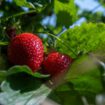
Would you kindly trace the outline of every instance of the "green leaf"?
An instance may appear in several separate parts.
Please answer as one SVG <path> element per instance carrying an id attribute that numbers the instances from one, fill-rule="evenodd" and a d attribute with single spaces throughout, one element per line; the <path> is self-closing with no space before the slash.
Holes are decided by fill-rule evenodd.
<path id="1" fill-rule="evenodd" d="M 0 41 L 0 46 L 5 46 L 9 44 L 10 43 L 6 42 Z"/>
<path id="2" fill-rule="evenodd" d="M 21 90 L 19 91 L 24 92 L 31 91 L 37 89 L 41 86 L 42 82 L 41 79 L 33 77 L 33 76 L 23 73 L 16 73 L 18 74 L 14 74 L 7 77 L 6 78 L 5 80 L 8 81 L 12 89 L 17 90 Z"/>
<path id="3" fill-rule="evenodd" d="M 77 92 L 73 90 L 71 91 L 62 91 L 58 92 L 54 91 L 51 93 L 49 97 L 59 104 L 62 105 L 83 105 L 82 100 L 81 102 L 81 97 L 78 92 Z"/>
<path id="4" fill-rule="evenodd" d="M 76 8 L 74 2 L 74 0 L 54 0 L 54 11 L 57 15 L 57 25 L 69 27 L 76 19 L 77 18 L 76 13 Z"/>
<path id="5" fill-rule="evenodd" d="M 0 54 L 0 70 L 2 70 L 7 69 L 8 65 L 7 58 L 8 57 L 3 54 Z"/>
<path id="6" fill-rule="evenodd" d="M 96 65 L 96 61 L 89 56 L 87 55 L 83 55 L 85 56 L 82 56 L 77 59 L 72 63 L 68 72 L 65 78 L 67 80 L 65 81 L 70 81 L 77 78 L 82 75 L 86 74 L 93 71 L 94 70 L 98 69 L 98 66 Z"/>
<path id="7" fill-rule="evenodd" d="M 57 40 L 57 44 L 56 44 L 59 51 L 63 52 L 64 54 L 65 52 L 73 57 L 74 57 L 74 55 L 69 49 L 70 48 L 72 48 L 76 55 L 81 54 L 79 55 L 83 55 L 87 53 L 95 51 L 99 48 L 105 44 L 105 24 L 101 23 L 85 23 L 80 26 L 76 26 L 73 28 L 69 29 L 60 36 L 60 39 L 62 39 L 62 41 L 66 42 L 65 45 L 68 45 L 68 50 L 66 47 L 65 49 L 65 46 L 61 43 L 58 41 Z"/>
<path id="8" fill-rule="evenodd" d="M 100 3 L 104 6 L 105 6 L 105 0 L 99 0 Z M 99 6 L 101 6 L 100 4 Z"/>
<path id="9" fill-rule="evenodd" d="M 1 66 L 0 64 L 1 69 L 0 72 L 0 82 L 1 82 L 7 78 L 9 76 L 21 74 L 26 75 L 24 74 L 29 75 L 31 76 L 29 77 L 38 78 L 47 78 L 51 75 L 45 75 L 38 72 L 33 73 L 31 69 L 29 67 L 25 66 L 14 66 L 12 67 L 8 70 L 3 70 L 4 67 L 5 69 L 5 65 L 3 64 Z M 2 66 L 3 66 L 3 67 L 2 68 Z"/>
<path id="10" fill-rule="evenodd" d="M 44 5 L 48 3 L 50 3 L 50 1 L 48 0 L 26 0 L 30 2 L 31 2 L 36 5 L 38 6 L 39 4 L 39 6 Z"/>
<path id="11" fill-rule="evenodd" d="M 84 92 L 96 93 L 94 94 L 98 93 L 103 90 L 102 84 L 101 81 L 101 76 L 100 69 L 94 60 L 88 56 L 84 55 L 86 56 L 83 56 L 74 61 L 69 70 L 67 74 L 66 73 L 65 82 L 67 82 L 61 85 L 56 88 L 56 91 L 60 92 L 61 91 L 69 91 L 73 89 L 81 93 L 82 92 L 86 93 Z"/>
<path id="12" fill-rule="evenodd" d="M 86 74 L 79 77 L 77 78 L 79 79 L 75 79 L 72 81 L 71 79 L 72 83 L 72 87 L 70 83 L 70 86 L 69 83 L 67 83 L 58 87 L 58 88 L 53 91 L 53 93 L 51 93 L 49 97 L 60 104 L 64 103 L 62 104 L 64 105 L 69 105 L 69 103 L 71 103 L 70 105 L 85 105 L 82 102 L 82 97 L 84 96 L 87 100 L 89 104 L 89 105 L 91 104 L 95 104 L 95 98 L 96 94 L 97 94 L 101 93 L 103 89 L 102 86 L 101 82 L 99 78 L 99 76 L 97 79 L 97 74 L 92 73 L 90 74 Z"/>
<path id="13" fill-rule="evenodd" d="M 44 75 L 37 72 L 33 73 L 31 69 L 27 66 L 15 66 L 11 67 L 7 72 L 7 75 L 17 74 L 18 73 L 22 73 L 22 72 L 30 75 L 34 77 L 41 78 L 45 78 L 50 76 L 48 75 Z"/>
<path id="14" fill-rule="evenodd" d="M 61 93 L 59 93 L 60 98 L 61 97 L 63 103 L 64 103 L 63 105 L 69 105 L 70 104 L 70 105 L 84 105 L 85 102 L 82 99 L 84 97 L 89 104 L 89 105 L 95 105 L 95 95 L 90 93 L 88 93 L 88 96 L 82 96 L 77 91 L 66 91 L 66 92 L 61 92 Z M 64 97 L 63 97 L 64 96 Z M 64 99 L 63 99 L 64 98 Z"/>
<path id="15" fill-rule="evenodd" d="M 96 66 L 96 61 L 94 61 L 91 57 L 87 56 L 82 56 L 84 57 L 81 57 L 72 64 L 69 71 L 68 72 L 68 73 L 65 78 L 65 80 L 73 84 L 74 89 L 80 93 L 81 94 L 86 95 L 84 94 L 89 92 L 95 94 L 99 93 L 104 90 L 103 89 L 101 78 L 101 74 L 100 69 L 98 66 L 97 64 Z"/>
<path id="16" fill-rule="evenodd" d="M 75 90 L 77 90 L 80 94 L 85 95 L 89 92 L 89 93 L 93 93 L 96 94 L 100 93 L 103 89 L 101 81 L 101 78 L 99 70 L 95 70 L 97 69 L 94 70 L 91 72 L 85 74 L 77 77 L 76 79 L 70 81 L 73 83 Z"/>
<path id="17" fill-rule="evenodd" d="M 16 91 L 11 88 L 9 83 L 5 81 L 1 84 L 1 90 L 2 92 L 0 94 L 0 104 L 7 105 L 18 105 L 16 104 L 21 105 L 40 105 L 46 98 L 47 97 L 51 90 L 46 86 L 45 85 L 41 85 L 41 87 L 39 89 L 24 93 L 22 93 L 18 90 L 19 91 Z"/>
<path id="18" fill-rule="evenodd" d="M 33 4 L 30 2 L 25 1 L 27 0 L 13 0 L 16 4 L 18 6 L 24 6 L 30 8 L 35 8 Z"/>
<path id="19" fill-rule="evenodd" d="M 0 83 L 5 80 L 7 75 L 6 76 L 6 71 L 0 71 Z"/>
<path id="20" fill-rule="evenodd" d="M 104 91 L 104 90 L 101 79 L 102 78 L 101 75 L 100 71 L 97 65 L 95 64 L 97 63 L 88 56 L 86 55 L 84 56 L 83 56 L 74 61 L 70 68 L 70 69 L 67 74 L 65 78 L 65 83 L 59 86 L 51 93 L 50 98 L 53 99 L 59 103 L 60 104 L 67 105 L 71 104 L 69 105 L 84 105 L 82 101 L 82 97 L 84 96 L 87 100 L 89 103 L 90 104 L 95 104 L 95 96 L 103 91 Z"/>

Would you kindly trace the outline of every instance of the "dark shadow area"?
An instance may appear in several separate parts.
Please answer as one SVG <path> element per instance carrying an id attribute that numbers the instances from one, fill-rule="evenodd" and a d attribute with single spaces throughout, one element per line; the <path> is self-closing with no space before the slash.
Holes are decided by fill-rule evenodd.
<path id="1" fill-rule="evenodd" d="M 59 0 L 60 2 L 65 3 L 69 3 L 70 0 Z"/>
<path id="2" fill-rule="evenodd" d="M 10 84 L 11 88 L 14 90 L 20 90 L 21 92 L 25 92 L 34 90 L 39 88 L 42 83 L 40 79 L 36 78 L 24 73 L 17 73 L 19 74 L 15 74 L 8 77 L 7 80 Z"/>

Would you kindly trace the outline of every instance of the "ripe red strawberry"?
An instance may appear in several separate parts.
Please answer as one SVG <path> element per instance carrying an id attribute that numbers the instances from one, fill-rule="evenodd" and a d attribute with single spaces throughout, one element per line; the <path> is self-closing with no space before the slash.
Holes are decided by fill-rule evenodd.
<path id="1" fill-rule="evenodd" d="M 62 72 L 68 69 L 70 64 L 71 64 L 72 60 L 72 58 L 71 58 L 67 55 L 62 54 L 58 52 L 53 52 L 49 54 L 47 58 L 46 57 L 43 63 L 44 69 L 45 69 L 47 73 L 52 74 L 50 75 L 54 76 L 61 73 Z"/>
<path id="2" fill-rule="evenodd" d="M 12 39 L 9 46 L 8 47 L 8 57 L 11 63 L 19 65 L 28 65 L 32 70 L 34 72 L 38 70 L 43 60 L 44 49 L 43 46 L 41 39 L 37 36 L 31 33 L 23 33 L 17 36 Z"/>

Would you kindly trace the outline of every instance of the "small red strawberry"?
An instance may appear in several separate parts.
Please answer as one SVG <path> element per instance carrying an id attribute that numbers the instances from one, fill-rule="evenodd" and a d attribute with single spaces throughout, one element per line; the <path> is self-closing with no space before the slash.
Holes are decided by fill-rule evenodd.
<path id="1" fill-rule="evenodd" d="M 71 64 L 72 60 L 72 58 L 71 58 L 67 55 L 62 54 L 58 52 L 53 52 L 49 54 L 48 57 L 46 57 L 43 63 L 44 69 L 45 69 L 47 73 L 51 74 L 53 76 L 57 75 L 64 71 L 68 69 L 70 64 Z"/>
<path id="2" fill-rule="evenodd" d="M 44 49 L 43 46 L 41 39 L 37 36 L 31 33 L 23 33 L 17 36 L 12 39 L 9 46 L 8 47 L 8 57 L 11 63 L 18 65 L 25 65 L 29 66 L 32 70 L 34 72 L 38 70 L 43 60 Z"/>

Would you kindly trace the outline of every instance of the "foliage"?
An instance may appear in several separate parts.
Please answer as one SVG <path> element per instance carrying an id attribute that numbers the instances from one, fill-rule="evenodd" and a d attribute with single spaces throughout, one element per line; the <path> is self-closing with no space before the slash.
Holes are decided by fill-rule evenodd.
<path id="1" fill-rule="evenodd" d="M 20 105 L 35 105 L 33 104 L 38 105 L 42 102 L 43 102 L 43 101 L 47 96 L 51 90 L 44 85 L 42 85 L 39 89 L 32 91 L 24 93 L 22 93 L 18 90 L 19 91 L 16 91 L 10 88 L 10 87 L 9 83 L 4 81 L 1 85 L 1 88 L 2 92 L 0 94 L 0 103 L 4 105 L 16 105 L 16 103 Z"/>
<path id="2" fill-rule="evenodd" d="M 97 49 L 105 44 L 104 42 L 105 42 L 104 34 L 105 32 L 104 33 L 105 27 L 105 25 L 101 23 L 97 24 L 98 23 L 94 24 L 96 23 L 85 23 L 80 26 L 77 26 L 72 29 L 69 29 L 62 34 L 59 38 L 66 44 L 68 48 L 64 48 L 66 47 L 61 43 L 58 40 L 57 42 L 57 46 L 61 52 L 62 51 L 64 54 L 65 52 L 70 53 L 70 50 L 67 49 L 71 48 L 72 48 L 72 49 L 75 53 L 75 55 L 81 54 L 81 55 L 97 50 Z"/>
<path id="3" fill-rule="evenodd" d="M 85 97 L 89 103 L 95 105 L 95 98 L 97 94 L 104 93 L 105 84 L 104 77 L 104 66 L 97 64 L 97 60 L 98 58 L 90 57 L 90 53 L 97 53 L 98 51 L 102 51 L 102 54 L 98 55 L 104 59 L 103 54 L 104 54 L 105 34 L 105 24 L 101 22 L 105 21 L 103 13 L 99 13 L 93 14 L 90 12 L 85 11 L 78 15 L 78 9 L 73 0 L 15 0 L 10 1 L 8 0 L 0 0 L 0 14 L 2 14 L 0 18 L 0 87 L 0 104 L 7 105 L 16 105 L 18 101 L 20 105 L 26 104 L 24 105 L 39 105 L 43 101 L 44 101 L 46 97 L 50 98 L 62 105 L 84 105 L 82 98 Z M 11 30 L 17 34 L 24 32 L 29 32 L 37 34 L 43 41 L 46 53 L 53 50 L 56 50 L 71 56 L 74 60 L 69 69 L 62 82 L 62 84 L 52 90 L 46 86 L 46 81 L 49 81 L 51 79 L 49 75 L 42 74 L 41 72 L 32 73 L 29 67 L 25 65 L 22 66 L 18 65 L 13 65 L 8 61 L 7 52 L 8 45 L 10 42 L 9 36 L 10 32 L 6 30 Z M 82 24 L 82 25 L 69 28 L 76 20 L 85 15 L 87 22 Z M 50 23 L 51 19 L 54 15 L 56 17 L 55 21 L 55 26 Z M 42 21 L 46 21 L 46 17 L 48 21 L 45 25 Z M 65 28 L 65 30 L 61 29 Z"/>
<path id="4" fill-rule="evenodd" d="M 29 67 L 25 66 L 14 66 L 8 69 L 10 70 L 7 71 L 3 70 L 5 71 L 1 70 L 0 72 L 2 75 L 2 72 L 4 77 L 6 77 L 4 79 L 8 76 L 15 74 L 21 73 L 25 74 L 23 73 L 28 74 L 34 77 L 41 78 L 45 78 L 50 76 L 48 75 L 46 75 L 38 73 L 39 72 L 34 73 L 31 71 Z M 4 63 L 3 62 L 3 64 L 4 64 Z M 2 81 L 3 81 L 3 80 L 2 79 Z"/>
<path id="5" fill-rule="evenodd" d="M 63 26 L 67 27 L 68 28 L 76 19 L 77 18 L 76 13 L 76 9 L 74 8 L 76 8 L 74 4 L 74 1 L 72 0 L 67 0 L 65 1 L 61 0 L 63 1 L 57 0 L 55 0 L 54 3 L 54 10 L 57 15 L 57 24 Z"/>
<path id="6" fill-rule="evenodd" d="M 99 0 L 102 5 L 105 6 L 105 0 Z"/>
<path id="7" fill-rule="evenodd" d="M 67 74 L 65 78 L 66 83 L 63 84 L 57 87 L 50 95 L 50 97 L 56 101 L 61 104 L 63 103 L 63 105 L 69 105 L 70 102 L 71 104 L 72 105 L 84 105 L 82 101 L 82 96 L 85 96 L 89 103 L 89 104 L 93 104 L 94 105 L 95 103 L 95 98 L 96 94 L 97 94 L 101 93 L 104 89 L 104 88 L 101 83 L 102 82 L 101 79 L 101 74 L 99 70 L 99 67 L 94 63 L 95 62 L 91 60 L 91 58 L 86 55 L 84 56 L 83 56 L 79 58 L 75 61 L 74 62 L 71 66 L 70 69 Z M 86 69 L 87 64 L 88 66 Z"/>

